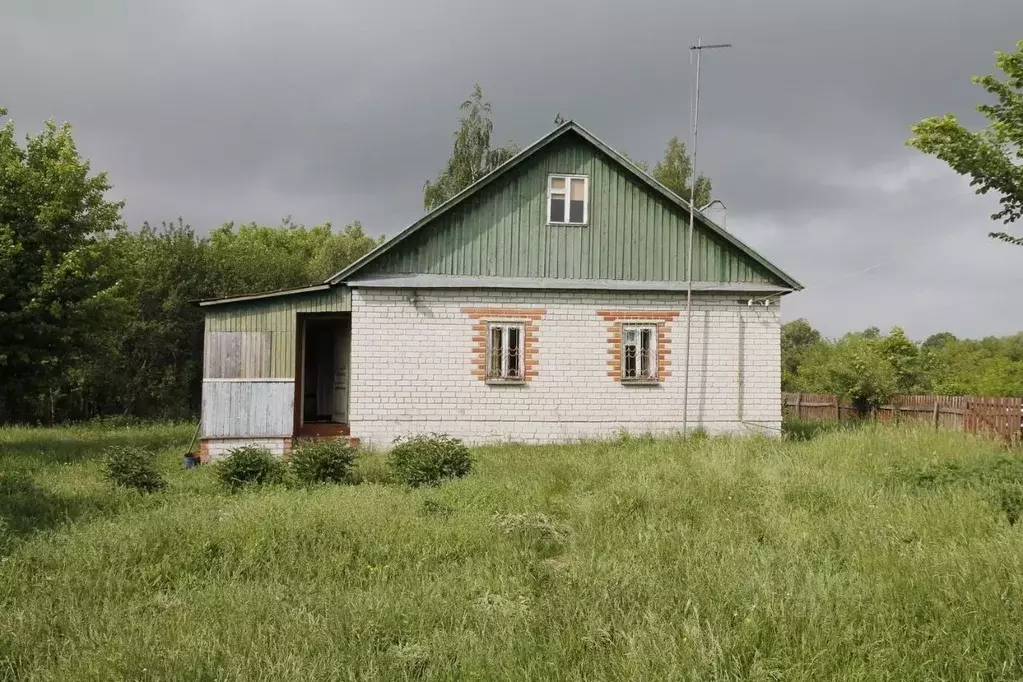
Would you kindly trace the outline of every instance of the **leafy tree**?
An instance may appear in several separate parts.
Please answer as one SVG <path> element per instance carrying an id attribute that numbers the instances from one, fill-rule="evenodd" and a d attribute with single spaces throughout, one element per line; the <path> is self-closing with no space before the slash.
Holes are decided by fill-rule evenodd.
<path id="1" fill-rule="evenodd" d="M 193 302 L 215 295 L 217 288 L 205 240 L 197 238 L 192 228 L 180 219 L 174 223 L 164 223 L 158 230 L 145 223 L 139 232 L 121 234 L 110 243 L 111 260 L 119 259 L 117 324 L 107 328 L 113 339 L 106 363 L 99 358 L 88 365 L 93 371 L 90 384 L 96 395 L 92 400 L 98 412 L 120 411 L 128 414 L 180 418 L 196 413 L 201 385 L 203 312 Z M 106 402 L 104 398 L 115 397 L 115 406 Z"/>
<path id="2" fill-rule="evenodd" d="M 1015 362 L 1023 361 L 1023 331 L 1001 339 L 1001 352 L 1007 357 Z"/>
<path id="3" fill-rule="evenodd" d="M 894 370 L 897 392 L 903 394 L 909 394 L 920 391 L 919 348 L 906 335 L 902 327 L 895 327 L 881 341 L 881 348 L 885 358 Z"/>
<path id="4" fill-rule="evenodd" d="M 454 147 L 446 166 L 433 181 L 427 181 L 424 185 L 424 206 L 428 211 L 434 209 L 514 156 L 519 150 L 513 142 L 503 147 L 492 148 L 491 141 L 493 127 L 491 102 L 485 101 L 482 87 L 477 83 L 470 98 L 461 104 L 460 109 L 462 113 L 459 128 L 455 133 Z"/>
<path id="5" fill-rule="evenodd" d="M 796 375 L 808 352 L 814 347 L 822 342 L 822 337 L 819 331 L 813 328 L 806 319 L 801 318 L 784 324 L 781 329 L 782 379 L 782 391 L 796 391 Z"/>
<path id="6" fill-rule="evenodd" d="M 857 336 L 870 340 L 876 340 L 881 338 L 881 330 L 876 326 L 871 326 L 859 332 L 851 332 L 850 335 Z"/>
<path id="7" fill-rule="evenodd" d="M 207 249 L 215 295 L 222 296 L 295 287 L 321 282 L 341 268 L 381 243 L 381 239 L 374 239 L 366 235 L 361 223 L 357 221 L 347 226 L 340 232 L 334 232 L 330 223 L 309 228 L 285 219 L 279 228 L 250 223 L 237 226 L 233 223 L 226 223 L 210 233 Z"/>
<path id="8" fill-rule="evenodd" d="M 940 348 L 949 343 L 953 343 L 958 340 L 954 335 L 948 332 L 939 332 L 928 337 L 921 345 L 921 351 L 928 351 Z"/>
<path id="9" fill-rule="evenodd" d="M 675 135 L 668 142 L 663 158 L 655 164 L 653 171 L 650 170 L 650 164 L 643 160 L 634 159 L 622 151 L 624 157 L 644 172 L 650 175 L 688 203 L 691 197 L 691 192 L 689 183 L 692 175 L 692 162 L 685 144 Z M 705 206 L 711 202 L 711 181 L 707 176 L 700 174 L 697 179 L 695 201 L 698 208 Z"/>
<path id="10" fill-rule="evenodd" d="M 1019 41 L 1017 51 L 1010 53 L 996 53 L 996 65 L 1006 76 L 1003 81 L 993 75 L 975 76 L 973 80 L 994 97 L 995 103 L 979 105 L 978 109 L 989 121 L 988 127 L 973 133 L 962 125 L 953 114 L 925 119 L 912 128 L 914 135 L 909 144 L 944 161 L 959 174 L 969 176 L 978 194 L 994 192 L 999 196 L 1001 209 L 990 217 L 1008 225 L 1023 216 L 1023 142 L 1023 41 Z M 1000 231 L 990 233 L 991 237 L 1016 245 L 1023 245 L 1023 238 Z"/>
<path id="11" fill-rule="evenodd" d="M 802 390 L 818 393 L 833 393 L 850 400 L 860 409 L 881 405 L 898 392 L 898 375 L 886 356 L 881 343 L 876 340 L 850 334 L 833 345 L 821 344 L 811 350 L 798 372 Z"/>
<path id="12" fill-rule="evenodd" d="M 1007 357 L 999 356 L 990 359 L 982 364 L 980 372 L 976 377 L 976 382 L 971 393 L 982 395 L 1007 396 L 1014 395 L 1023 395 L 1023 363 L 1013 361 Z"/>
<path id="13" fill-rule="evenodd" d="M 108 271 L 99 254 L 98 243 L 102 236 L 120 228 L 122 204 L 105 199 L 110 186 L 105 173 L 92 174 L 88 161 L 81 158 L 74 142 L 70 125 L 47 122 L 41 134 L 27 137 L 24 147 L 17 144 L 13 120 L 0 127 L 0 274 L 0 356 L 0 369 L 4 375 L 0 411 L 17 420 L 40 414 L 39 403 L 47 403 L 47 418 L 54 419 L 54 402 L 60 392 L 60 378 L 69 358 L 88 350 L 92 313 L 111 283 Z M 8 114 L 0 108 L 0 119 Z"/>
<path id="14" fill-rule="evenodd" d="M 651 175 L 673 192 L 689 203 L 691 196 L 691 189 L 690 184 L 693 172 L 691 157 L 688 155 L 685 143 L 675 136 L 668 141 L 664 156 L 654 167 Z M 711 180 L 706 176 L 701 174 L 696 178 L 695 195 L 695 204 L 697 208 L 705 206 L 711 202 Z"/>

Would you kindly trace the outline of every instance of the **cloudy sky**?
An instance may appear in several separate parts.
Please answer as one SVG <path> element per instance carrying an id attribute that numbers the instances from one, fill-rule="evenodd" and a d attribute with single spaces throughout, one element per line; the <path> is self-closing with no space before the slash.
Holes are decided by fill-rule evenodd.
<path id="1" fill-rule="evenodd" d="M 982 93 L 968 78 L 992 71 L 995 50 L 1009 51 L 1023 35 L 1023 2 L 1012 0 L 642 0 L 563 3 L 531 0 L 376 0 L 1 0 L 0 5 L 0 98 L 23 133 L 36 131 L 45 118 L 72 121 L 81 151 L 110 176 L 130 226 L 182 217 L 202 232 L 226 220 L 276 223 L 286 215 L 307 224 L 361 220 L 371 233 L 393 235 L 421 214 L 421 186 L 448 157 L 459 104 L 478 80 L 494 104 L 496 137 L 525 145 L 549 131 L 556 112 L 575 119 L 613 146 L 637 158 L 655 160 L 671 135 L 688 136 L 691 69 L 687 47 L 697 40 L 734 43 L 734 49 L 709 53 L 704 61 L 699 162 L 728 206 L 727 227 L 808 286 L 782 303 L 785 319 L 804 316 L 830 336 L 862 327 L 902 325 L 917 339 L 942 329 L 970 337 L 1023 330 L 1023 251 L 987 239 L 993 205 L 940 163 L 904 146 L 912 122 L 951 110 L 975 125 Z"/>

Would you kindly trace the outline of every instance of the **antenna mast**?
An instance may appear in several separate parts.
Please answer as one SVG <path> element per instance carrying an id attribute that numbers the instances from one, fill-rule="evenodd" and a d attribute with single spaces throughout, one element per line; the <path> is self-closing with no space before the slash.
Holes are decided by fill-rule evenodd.
<path id="1" fill-rule="evenodd" d="M 695 52 L 696 58 L 695 103 L 691 108 L 692 118 L 692 137 L 690 211 L 690 217 L 688 229 L 687 252 L 686 335 L 683 404 L 683 437 L 688 437 L 688 409 L 690 370 L 692 309 L 693 263 L 695 207 L 695 193 L 697 177 L 697 156 L 701 59 L 703 50 L 730 48 L 732 44 L 720 44 L 704 45 L 701 37 L 695 45 L 690 47 L 690 57 Z"/>

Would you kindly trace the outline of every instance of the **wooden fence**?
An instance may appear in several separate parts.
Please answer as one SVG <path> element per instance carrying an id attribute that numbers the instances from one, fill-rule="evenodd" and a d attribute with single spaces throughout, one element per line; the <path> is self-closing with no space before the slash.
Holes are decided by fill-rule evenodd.
<path id="1" fill-rule="evenodd" d="M 1003 397 L 912 395 L 898 395 L 888 404 L 873 409 L 865 413 L 834 395 L 799 393 L 782 393 L 782 413 L 787 417 L 807 421 L 856 419 L 870 416 L 885 422 L 926 424 L 936 429 L 942 428 L 989 435 L 1009 442 L 1019 442 L 1023 436 L 1023 398 Z"/>

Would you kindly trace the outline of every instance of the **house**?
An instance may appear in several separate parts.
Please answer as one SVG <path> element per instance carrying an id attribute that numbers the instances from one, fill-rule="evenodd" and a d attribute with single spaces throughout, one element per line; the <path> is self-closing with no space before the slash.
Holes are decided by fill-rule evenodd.
<path id="1" fill-rule="evenodd" d="M 576 123 L 570 120 L 387 242 L 321 284 L 290 290 L 203 301 L 206 318 L 202 419 L 203 459 L 215 458 L 242 444 L 256 443 L 283 455 L 296 438 L 346 436 L 383 447 L 399 436 L 429 432 L 446 433 L 473 443 L 500 441 L 547 442 L 612 436 L 621 432 L 664 434 L 700 427 L 711 433 L 778 433 L 781 419 L 779 299 L 801 284 L 696 211 L 692 259 L 692 314 L 687 316 L 689 205 Z M 686 379 L 686 333 L 690 334 L 688 383 Z"/>

